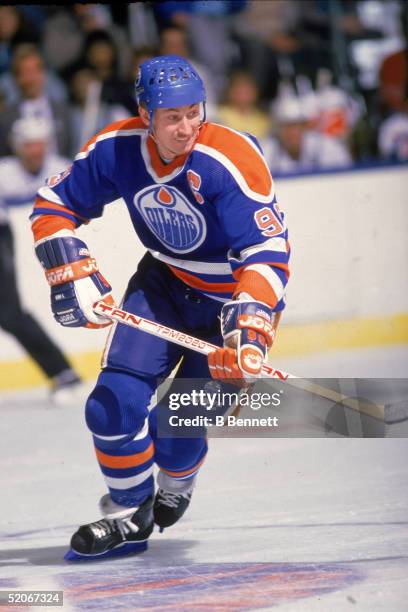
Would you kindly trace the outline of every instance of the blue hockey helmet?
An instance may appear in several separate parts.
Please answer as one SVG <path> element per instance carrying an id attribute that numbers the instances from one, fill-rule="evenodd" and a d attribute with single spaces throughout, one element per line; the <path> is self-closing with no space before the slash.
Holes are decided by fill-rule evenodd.
<path id="1" fill-rule="evenodd" d="M 202 102 L 205 111 L 206 92 L 202 79 L 188 61 L 180 56 L 172 55 L 165 55 L 152 58 L 145 61 L 141 64 L 135 86 L 137 105 L 144 104 L 149 112 L 150 121 L 152 125 L 153 111 L 160 108 L 170 108 L 194 104 Z"/>

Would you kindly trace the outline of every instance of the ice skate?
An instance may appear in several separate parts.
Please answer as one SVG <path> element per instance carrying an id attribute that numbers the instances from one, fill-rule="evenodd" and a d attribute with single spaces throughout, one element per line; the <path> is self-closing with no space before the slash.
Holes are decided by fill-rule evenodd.
<path id="1" fill-rule="evenodd" d="M 149 497 L 138 507 L 128 508 L 117 504 L 112 501 L 108 493 L 100 500 L 100 509 L 105 518 L 89 524 L 80 526 L 78 530 L 71 538 L 71 548 L 66 554 L 64 558 L 69 561 L 78 560 L 94 560 L 114 556 L 120 556 L 132 553 L 139 553 L 147 550 L 147 541 L 153 530 L 154 525 L 152 509 L 153 503 L 153 498 Z"/>
<path id="2" fill-rule="evenodd" d="M 160 532 L 176 523 L 184 514 L 190 503 L 195 483 L 195 478 L 184 480 L 178 480 L 171 477 L 160 471 L 157 478 L 159 488 L 155 498 L 153 507 L 154 521 L 160 528 Z"/>

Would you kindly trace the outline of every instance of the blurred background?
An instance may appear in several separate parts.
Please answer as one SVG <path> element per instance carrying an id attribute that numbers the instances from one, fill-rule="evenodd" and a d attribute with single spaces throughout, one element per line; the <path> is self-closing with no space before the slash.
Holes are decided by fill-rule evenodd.
<path id="1" fill-rule="evenodd" d="M 295 374 L 320 376 L 404 376 L 408 370 L 407 211 L 408 163 L 408 3 L 404 0 L 212 0 L 118 4 L 26 5 L 0 6 L 0 230 L 9 227 L 14 237 L 14 262 L 18 292 L 24 312 L 29 311 L 84 380 L 94 380 L 107 331 L 60 329 L 51 317 L 47 284 L 34 256 L 28 218 L 31 202 L 47 167 L 54 173 L 63 171 L 87 139 L 110 122 L 137 114 L 133 84 L 141 61 L 158 54 L 176 54 L 189 58 L 207 85 L 208 119 L 257 136 L 275 180 L 277 196 L 288 222 L 293 253 L 287 307 L 273 357 L 276 367 L 296 367 Z M 105 217 L 78 231 L 87 241 L 102 270 L 112 284 L 118 301 L 143 251 L 128 222 L 127 212 L 119 201 L 107 207 Z M 4 306 L 0 308 L 0 394 L 47 385 L 47 374 L 28 356 Z M 9 299 L 4 285 L 0 288 L 3 304 Z"/>

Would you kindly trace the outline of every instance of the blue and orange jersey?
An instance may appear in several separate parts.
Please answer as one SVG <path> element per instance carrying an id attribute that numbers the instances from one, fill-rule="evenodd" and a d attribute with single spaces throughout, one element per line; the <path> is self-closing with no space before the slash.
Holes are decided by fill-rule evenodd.
<path id="1" fill-rule="evenodd" d="M 284 217 L 277 205 L 272 178 L 258 143 L 252 136 L 214 123 L 204 123 L 191 152 L 168 163 L 163 162 L 147 129 L 139 118 L 131 118 L 111 124 L 88 141 L 67 170 L 60 175 L 51 177 L 39 191 L 32 216 L 34 237 L 38 240 L 65 228 L 73 229 L 103 214 L 104 207 L 121 198 L 125 201 L 136 234 L 153 256 L 166 264 L 178 278 L 188 285 L 215 299 L 225 301 L 243 291 L 279 310 L 283 308 L 285 288 L 289 274 L 288 265 L 290 251 Z"/>

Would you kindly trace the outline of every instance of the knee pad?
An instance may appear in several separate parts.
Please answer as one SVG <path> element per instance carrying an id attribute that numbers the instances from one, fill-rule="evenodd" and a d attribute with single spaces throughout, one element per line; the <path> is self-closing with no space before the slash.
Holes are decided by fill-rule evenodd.
<path id="1" fill-rule="evenodd" d="M 143 379 L 120 371 L 104 370 L 99 376 L 97 384 L 86 402 L 85 415 L 87 426 L 93 434 L 104 436 L 110 436 L 130 434 L 134 434 L 142 428 L 148 413 L 148 407 L 151 396 L 155 388 L 154 380 Z"/>

